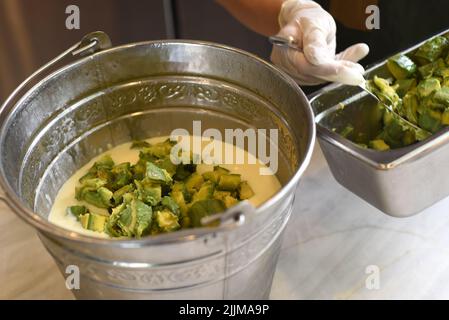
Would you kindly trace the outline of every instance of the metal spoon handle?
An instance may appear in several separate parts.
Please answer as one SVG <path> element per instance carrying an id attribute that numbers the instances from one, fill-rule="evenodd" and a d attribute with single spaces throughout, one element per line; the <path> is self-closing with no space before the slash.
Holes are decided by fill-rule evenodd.
<path id="1" fill-rule="evenodd" d="M 269 42 L 274 45 L 290 48 L 296 50 L 301 51 L 301 50 L 297 42 L 296 41 L 293 37 L 285 38 L 277 36 L 270 36 L 269 38 Z"/>

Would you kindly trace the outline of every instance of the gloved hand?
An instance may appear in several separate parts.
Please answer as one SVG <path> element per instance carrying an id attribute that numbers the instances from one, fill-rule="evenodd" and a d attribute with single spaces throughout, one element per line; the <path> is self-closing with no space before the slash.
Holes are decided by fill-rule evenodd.
<path id="1" fill-rule="evenodd" d="M 279 17 L 279 22 L 281 29 L 277 36 L 289 39 L 292 38 L 300 48 L 300 51 L 284 47 L 274 46 L 271 57 L 272 61 L 293 77 L 299 84 L 308 85 L 316 85 L 327 81 L 344 83 L 350 85 L 359 85 L 364 83 L 364 68 L 357 62 L 368 54 L 370 48 L 364 43 L 353 45 L 336 56 L 336 25 L 333 17 L 314 1 L 306 0 L 287 0 L 283 4 Z"/>

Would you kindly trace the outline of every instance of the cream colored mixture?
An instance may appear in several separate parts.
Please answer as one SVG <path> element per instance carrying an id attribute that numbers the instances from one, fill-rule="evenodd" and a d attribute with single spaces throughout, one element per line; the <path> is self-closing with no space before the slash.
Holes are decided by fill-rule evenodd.
<path id="1" fill-rule="evenodd" d="M 56 197 L 49 215 L 49 221 L 57 225 L 75 232 L 87 235 L 99 237 L 109 238 L 109 235 L 84 229 L 74 216 L 66 213 L 67 207 L 78 204 L 82 204 L 89 208 L 93 212 L 99 212 L 101 209 L 75 199 L 75 188 L 79 180 L 92 166 L 97 160 L 108 153 L 117 164 L 125 162 L 136 163 L 139 157 L 139 150 L 135 149 L 130 149 L 131 143 L 126 143 L 115 147 L 108 151 L 96 157 L 80 169 L 70 178 L 66 182 L 59 191 Z M 258 161 L 254 156 L 243 150 L 231 144 L 223 143 L 223 155 L 231 151 L 235 155 L 239 151 L 244 153 L 244 164 L 223 164 L 218 161 L 218 158 L 211 157 L 215 165 L 219 165 L 229 170 L 233 173 L 241 175 L 242 179 L 248 181 L 255 194 L 249 201 L 253 205 L 257 207 L 272 197 L 282 186 L 275 175 L 260 175 L 260 168 L 270 169 Z M 199 173 L 213 170 L 213 165 L 200 164 L 196 168 Z M 147 141 L 152 144 L 164 141 L 167 137 L 150 138 Z M 210 141 L 203 140 L 201 144 L 203 149 Z M 199 137 L 189 137 L 194 141 L 198 141 Z M 189 139 L 182 139 L 181 144 Z"/>

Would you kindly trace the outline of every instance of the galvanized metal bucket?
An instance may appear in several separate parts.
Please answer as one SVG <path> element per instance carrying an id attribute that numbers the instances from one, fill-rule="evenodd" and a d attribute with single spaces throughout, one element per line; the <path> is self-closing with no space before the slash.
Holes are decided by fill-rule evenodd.
<path id="1" fill-rule="evenodd" d="M 311 108 L 300 88 L 287 76 L 276 68 L 252 55 L 239 50 L 215 44 L 191 41 L 155 41 L 110 48 L 110 41 L 104 33 L 93 33 L 36 72 L 13 93 L 0 110 L 0 184 L 4 191 L 1 197 L 20 217 L 36 228 L 42 241 L 64 274 L 67 265 L 78 265 L 81 273 L 80 290 L 73 291 L 77 298 L 213 299 L 252 299 L 268 297 L 280 247 L 283 231 L 291 213 L 295 188 L 310 159 L 315 139 L 315 128 Z M 47 217 L 59 188 L 74 172 L 93 157 L 114 146 L 135 139 L 167 135 L 175 128 L 191 128 L 192 120 L 202 120 L 204 128 L 262 128 L 279 130 L 279 170 L 277 174 L 283 189 L 253 212 L 244 204 L 227 213 L 235 218 L 214 229 L 194 229 L 136 240 L 97 239 L 72 232 L 49 223 Z M 23 94 L 24 89 L 45 71 L 69 55 L 81 56 L 89 55 L 52 73 Z"/>

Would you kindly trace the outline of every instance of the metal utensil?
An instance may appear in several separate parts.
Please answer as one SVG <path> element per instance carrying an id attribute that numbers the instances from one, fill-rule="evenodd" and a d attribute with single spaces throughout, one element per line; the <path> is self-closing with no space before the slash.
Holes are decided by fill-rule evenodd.
<path id="1" fill-rule="evenodd" d="M 429 136 L 431 135 L 431 133 L 421 128 L 409 121 L 397 112 L 394 109 L 391 105 L 388 105 L 382 101 L 373 93 L 369 90 L 363 85 L 358 85 L 362 90 L 375 99 L 379 103 L 384 107 L 391 112 L 396 116 L 402 121 L 422 135 Z M 302 50 L 296 40 L 292 37 L 285 38 L 277 36 L 270 36 L 269 41 L 274 45 L 285 47 L 295 50 L 302 51 Z M 322 80 L 328 81 L 325 79 Z"/>
<path id="2" fill-rule="evenodd" d="M 296 40 L 292 37 L 285 38 L 277 36 L 271 36 L 270 35 L 269 40 L 271 44 L 283 47 L 287 47 L 296 50 L 301 50 Z"/>

